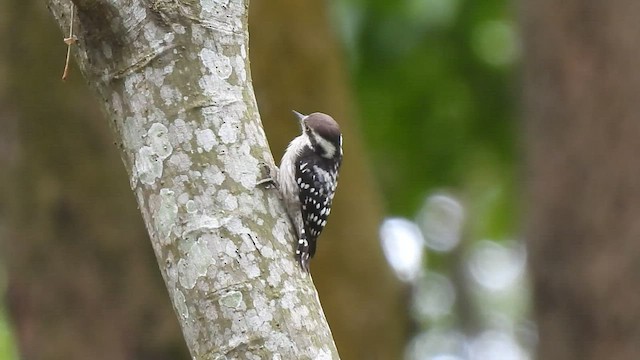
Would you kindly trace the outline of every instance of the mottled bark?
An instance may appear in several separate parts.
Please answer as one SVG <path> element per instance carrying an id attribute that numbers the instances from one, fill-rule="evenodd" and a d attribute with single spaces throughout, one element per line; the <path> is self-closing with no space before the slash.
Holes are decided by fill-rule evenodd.
<path id="1" fill-rule="evenodd" d="M 252 73 L 261 114 L 274 154 L 279 158 L 288 142 L 300 131 L 289 111 L 293 109 L 307 113 L 318 111 L 329 113 L 339 122 L 344 135 L 344 163 L 331 216 L 318 244 L 318 253 L 311 263 L 312 273 L 342 359 L 396 359 L 401 357 L 407 338 L 409 323 L 401 285 L 391 273 L 379 245 L 378 229 L 382 214 L 380 194 L 368 163 L 368 158 L 361 140 L 349 87 L 349 79 L 345 60 L 328 14 L 327 2 L 286 0 L 282 1 L 254 1 L 251 6 L 250 17 Z"/>
<path id="2" fill-rule="evenodd" d="M 633 0 L 608 1 L 566 1 L 540 0 L 522 2 L 522 18 L 524 34 L 524 98 L 527 142 L 528 225 L 527 234 L 534 288 L 536 317 L 540 339 L 537 354 L 539 359 L 550 360 L 640 359 L 640 235 L 640 167 L 638 161 L 640 130 L 639 74 L 640 2 Z"/>
<path id="3" fill-rule="evenodd" d="M 247 358 L 252 354 L 261 358 L 306 359 L 339 358 L 310 277 L 303 274 L 292 257 L 293 233 L 275 190 L 255 186 L 261 176 L 260 163 L 273 163 L 255 104 L 248 65 L 247 3 L 239 1 L 209 2 L 149 2 L 122 0 L 118 1 L 77 1 L 76 29 L 79 41 L 76 54 L 81 70 L 104 104 L 133 189 L 189 349 L 195 358 Z M 66 33 L 70 17 L 68 1 L 51 0 L 50 9 Z"/>
<path id="4" fill-rule="evenodd" d="M 9 0 L 0 2 L 0 38 L 4 51 L 0 52 L 0 256 L 2 292 L 6 280 L 6 297 L 0 302 L 7 305 L 21 359 L 173 360 L 190 358 L 138 210 L 109 128 L 79 71 L 74 67 L 67 82 L 60 81 L 65 52 L 62 37 L 43 2 Z"/>

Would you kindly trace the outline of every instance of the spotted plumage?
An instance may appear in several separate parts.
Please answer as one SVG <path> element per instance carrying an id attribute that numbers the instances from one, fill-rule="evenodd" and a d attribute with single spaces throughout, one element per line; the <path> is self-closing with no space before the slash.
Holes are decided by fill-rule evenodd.
<path id="1" fill-rule="evenodd" d="M 309 259 L 315 255 L 317 239 L 326 225 L 331 209 L 332 201 L 337 187 L 338 173 L 342 160 L 342 137 L 338 125 L 330 116 L 320 113 L 314 113 L 307 116 L 296 113 L 300 120 L 303 132 L 290 143 L 281 162 L 278 180 L 282 194 L 287 204 L 287 209 L 290 217 L 295 226 L 298 237 L 295 254 L 296 258 L 305 270 L 309 271 Z"/>
<path id="2" fill-rule="evenodd" d="M 296 179 L 300 181 L 299 199 L 301 206 L 301 211 L 308 242 L 308 249 L 300 249 L 304 252 L 309 254 L 309 257 L 313 257 L 315 253 L 317 239 L 326 225 L 327 219 L 330 213 L 333 199 L 336 190 L 339 162 L 328 160 L 318 156 L 313 150 L 308 149 L 303 152 L 297 164 Z M 324 170 L 328 168 L 330 171 Z"/>

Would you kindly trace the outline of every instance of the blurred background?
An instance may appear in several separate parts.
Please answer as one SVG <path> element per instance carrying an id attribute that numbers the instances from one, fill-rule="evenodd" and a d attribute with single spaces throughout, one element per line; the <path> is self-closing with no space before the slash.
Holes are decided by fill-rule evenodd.
<path id="1" fill-rule="evenodd" d="M 529 297 L 525 270 L 526 252 L 517 233 L 518 208 L 514 164 L 516 157 L 514 70 L 521 54 L 513 12 L 505 0 L 470 1 L 466 0 L 336 0 L 328 2 L 251 2 L 251 68 L 260 110 L 275 158 L 279 159 L 287 143 L 298 131 L 289 110 L 329 112 L 341 123 L 345 133 L 345 161 L 336 207 L 314 264 L 314 277 L 343 359 L 527 359 L 535 340 L 535 329 L 528 317 Z M 5 299 L 0 318 L 0 359 L 50 359 L 168 359 L 187 358 L 149 245 L 106 121 L 75 66 L 67 83 L 60 80 L 66 47 L 43 3 L 8 0 L 0 5 L 1 36 L 6 45 L 0 66 L 1 139 L 4 200 L 0 205 L 0 226 L 5 256 L 0 268 L 0 287 Z"/>
<path id="2" fill-rule="evenodd" d="M 640 355 L 623 342 L 638 344 L 639 300 L 632 293 L 639 256 L 634 216 L 640 213 L 631 199 L 637 190 L 634 157 L 638 135 L 636 103 L 640 82 L 631 70 L 639 58 L 638 4 L 622 0 L 611 6 L 573 0 L 558 5 L 552 1 L 522 2 L 520 10 L 505 0 L 388 0 L 274 1 L 254 0 L 250 4 L 251 70 L 262 119 L 275 158 L 279 160 L 287 143 L 298 131 L 289 110 L 329 112 L 340 124 L 344 131 L 345 159 L 334 209 L 313 264 L 315 282 L 342 359 L 473 360 L 533 360 L 536 347 L 540 359 L 613 359 L 614 349 L 625 349 L 618 359 L 633 359 Z M 0 359 L 189 359 L 108 125 L 75 65 L 67 82 L 60 82 L 66 47 L 43 2 L 8 0 L 0 2 L 0 169 L 0 296 Z M 591 170 L 590 163 L 604 166 L 607 177 Z M 608 319 L 606 310 L 611 303 L 616 315 Z"/>

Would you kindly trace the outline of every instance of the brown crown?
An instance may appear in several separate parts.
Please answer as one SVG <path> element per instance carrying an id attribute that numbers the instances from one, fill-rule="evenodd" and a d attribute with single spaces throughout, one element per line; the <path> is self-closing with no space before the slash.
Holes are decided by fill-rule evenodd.
<path id="1" fill-rule="evenodd" d="M 326 114 L 317 112 L 311 114 L 304 120 L 306 125 L 310 128 L 314 130 L 317 134 L 330 141 L 334 142 L 338 142 L 341 134 L 339 126 L 337 122 L 330 116 Z"/>

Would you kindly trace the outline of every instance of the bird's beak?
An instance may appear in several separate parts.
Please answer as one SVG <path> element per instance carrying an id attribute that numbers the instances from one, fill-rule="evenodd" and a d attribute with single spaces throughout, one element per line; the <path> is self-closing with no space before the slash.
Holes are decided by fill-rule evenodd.
<path id="1" fill-rule="evenodd" d="M 304 131 L 303 121 L 307 116 L 298 112 L 294 110 L 292 110 L 293 113 L 296 117 L 300 123 L 300 124 Z"/>

